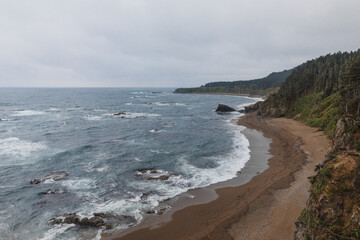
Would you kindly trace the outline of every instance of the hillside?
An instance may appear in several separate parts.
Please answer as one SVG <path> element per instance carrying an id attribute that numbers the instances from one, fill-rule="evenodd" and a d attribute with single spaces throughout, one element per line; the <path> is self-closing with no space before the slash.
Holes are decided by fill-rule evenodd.
<path id="1" fill-rule="evenodd" d="M 281 72 L 275 72 L 270 74 L 266 77 L 258 79 L 252 80 L 241 81 L 225 82 L 214 82 L 208 83 L 203 86 L 195 88 L 180 88 L 175 90 L 175 93 L 222 93 L 237 94 L 256 95 L 260 95 L 264 96 L 270 93 L 274 93 L 280 85 L 290 74 L 292 70 L 285 70 Z"/>
<path id="2" fill-rule="evenodd" d="M 291 118 L 325 131 L 332 140 L 333 148 L 329 153 L 323 164 L 316 166 L 316 175 L 310 178 L 312 185 L 310 198 L 306 207 L 303 211 L 296 224 L 297 230 L 294 239 L 360 239 L 360 50 L 354 52 L 330 54 L 307 62 L 295 68 L 290 75 L 281 85 L 278 92 L 262 103 L 256 104 L 259 114 L 263 116 Z"/>

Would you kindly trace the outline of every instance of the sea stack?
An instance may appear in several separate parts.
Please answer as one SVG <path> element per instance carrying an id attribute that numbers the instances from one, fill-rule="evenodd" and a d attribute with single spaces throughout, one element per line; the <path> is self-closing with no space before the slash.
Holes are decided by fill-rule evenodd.
<path id="1" fill-rule="evenodd" d="M 223 104 L 219 104 L 216 110 L 216 112 L 231 112 L 236 111 L 235 109 Z"/>

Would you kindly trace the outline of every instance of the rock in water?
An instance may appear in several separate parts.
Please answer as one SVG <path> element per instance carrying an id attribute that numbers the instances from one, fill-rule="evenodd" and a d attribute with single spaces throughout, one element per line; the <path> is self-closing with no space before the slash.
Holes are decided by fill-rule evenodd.
<path id="1" fill-rule="evenodd" d="M 216 112 L 231 112 L 236 111 L 235 109 L 223 104 L 219 104 L 216 110 Z"/>
<path id="2" fill-rule="evenodd" d="M 41 180 L 39 179 L 34 179 L 30 181 L 30 184 L 37 184 L 41 183 Z"/>

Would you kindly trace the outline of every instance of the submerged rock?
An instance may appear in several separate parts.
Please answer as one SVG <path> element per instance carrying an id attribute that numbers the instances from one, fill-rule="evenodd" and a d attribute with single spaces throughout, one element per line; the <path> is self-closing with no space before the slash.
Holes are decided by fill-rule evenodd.
<path id="1" fill-rule="evenodd" d="M 40 179 L 36 178 L 30 181 L 30 184 L 39 184 L 43 182 L 46 182 L 59 181 L 70 175 L 67 172 L 63 171 L 53 171 L 46 175 L 42 178 Z"/>
<path id="2" fill-rule="evenodd" d="M 48 174 L 44 177 L 44 181 L 48 180 L 57 181 L 62 179 L 68 176 L 69 174 L 67 172 L 63 171 L 56 171 L 52 172 Z"/>
<path id="3" fill-rule="evenodd" d="M 230 112 L 237 111 L 233 108 L 223 104 L 219 104 L 216 110 L 216 112 Z"/>
<path id="4" fill-rule="evenodd" d="M 169 174 L 167 171 L 161 170 L 149 169 L 146 169 L 142 170 L 138 170 L 137 174 L 138 176 L 142 176 L 144 180 L 151 181 L 165 181 L 169 179 L 169 178 L 174 175 Z"/>
<path id="5" fill-rule="evenodd" d="M 50 189 L 44 192 L 41 192 L 41 194 L 60 194 L 65 193 L 67 192 L 63 189 Z"/>
<path id="6" fill-rule="evenodd" d="M 115 116 L 124 115 L 126 115 L 126 112 L 121 112 L 117 113 L 114 113 Z"/>

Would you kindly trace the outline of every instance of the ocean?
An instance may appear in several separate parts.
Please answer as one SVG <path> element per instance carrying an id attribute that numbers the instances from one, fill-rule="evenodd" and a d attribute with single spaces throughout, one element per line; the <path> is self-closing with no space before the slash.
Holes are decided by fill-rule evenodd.
<path id="1" fill-rule="evenodd" d="M 239 109 L 259 100 L 245 97 L 218 95 L 173 94 L 173 89 L 93 88 L 0 88 L 0 239 L 99 239 L 101 232 L 127 228 L 139 224 L 146 214 L 161 214 L 167 208 L 159 208 L 159 203 L 192 189 L 199 188 L 234 178 L 250 158 L 249 142 L 242 132 L 245 128 L 235 124 L 241 113 L 217 114 L 215 110 L 220 102 Z M 98 227 L 77 221 L 62 222 L 72 213 L 80 220 L 97 216 L 105 219 L 106 225 L 100 222 Z"/>

